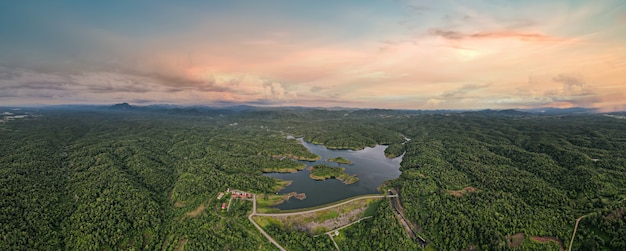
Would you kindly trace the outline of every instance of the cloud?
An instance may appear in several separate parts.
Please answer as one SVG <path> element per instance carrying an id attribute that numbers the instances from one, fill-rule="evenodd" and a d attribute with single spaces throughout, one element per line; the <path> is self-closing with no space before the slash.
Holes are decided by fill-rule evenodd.
<path id="1" fill-rule="evenodd" d="M 362 4 L 355 11 L 338 8 L 310 9 L 307 15 L 298 15 L 262 4 L 253 7 L 248 5 L 223 9 L 183 8 L 164 8 L 150 19 L 143 19 L 138 11 L 129 24 L 117 27 L 107 19 L 95 22 L 74 18 L 47 18 L 51 27 L 59 27 L 56 39 L 23 40 L 10 46 L 0 46 L 0 65 L 19 65 L 20 71 L 0 68 L 0 94 L 22 97 L 25 103 L 29 97 L 65 97 L 68 102 L 101 102 L 125 99 L 129 101 L 208 104 L 220 102 L 303 105 L 336 105 L 380 107 L 423 108 L 425 102 L 435 108 L 468 109 L 509 107 L 513 104 L 542 105 L 554 102 L 573 102 L 615 106 L 619 100 L 606 98 L 606 94 L 623 90 L 623 65 L 624 37 L 617 22 L 624 6 L 619 2 L 603 5 L 587 3 L 566 4 L 549 2 L 512 2 L 502 5 L 478 1 L 465 3 L 399 1 L 395 4 Z M 184 18 L 161 26 L 149 20 L 164 20 L 163 15 Z M 528 74 L 541 76 L 539 83 L 525 83 Z M 115 17 L 119 24 L 130 16 L 119 13 Z M 604 18 L 597 17 L 609 9 L 613 10 Z M 23 31 L 14 35 L 40 33 Z M 572 71 L 581 75 L 559 74 Z M 0 103 L 11 103 L 4 98 Z"/>
<path id="2" fill-rule="evenodd" d="M 450 40 L 480 39 L 516 39 L 522 41 L 554 42 L 558 41 L 562 41 L 565 39 L 550 36 L 540 33 L 521 32 L 513 30 L 486 31 L 482 32 L 470 33 L 465 33 L 453 30 L 439 29 L 434 29 L 430 31 L 430 34 L 444 38 Z"/>
<path id="3" fill-rule="evenodd" d="M 435 98 L 431 98 L 426 101 L 426 106 L 429 108 L 437 108 L 439 105 L 440 104 L 446 100 Z"/>
<path id="4" fill-rule="evenodd" d="M 310 88 L 310 91 L 314 93 L 317 93 L 326 88 L 323 88 L 318 86 L 314 86 Z"/>
<path id="5" fill-rule="evenodd" d="M 102 102 L 107 103 L 111 100 L 121 100 L 139 103 L 153 103 L 207 104 L 224 101 L 246 103 L 253 102 L 257 104 L 279 104 L 292 102 L 298 97 L 302 96 L 293 91 L 289 91 L 283 83 L 250 74 L 228 74 L 208 73 L 196 76 L 170 76 L 162 74 L 145 73 L 141 72 L 134 74 L 130 71 L 120 72 L 105 72 L 57 73 L 50 71 L 37 71 L 30 69 L 1 67 L 0 72 L 4 78 L 0 83 L 1 98 L 13 98 L 22 97 L 26 100 L 63 99 L 70 103 L 81 101 L 85 101 L 98 103 Z"/>
<path id="6" fill-rule="evenodd" d="M 562 84 L 562 88 L 550 90 L 545 95 L 556 103 L 567 104 L 576 107 L 594 107 L 603 102 L 602 97 L 598 96 L 582 77 L 574 74 L 560 74 L 551 79 L 555 82 Z"/>
<path id="7" fill-rule="evenodd" d="M 18 72 L 9 71 L 9 70 L 3 67 L 0 67 L 0 80 L 12 80 L 17 78 L 20 77 L 20 73 Z"/>
<path id="8" fill-rule="evenodd" d="M 456 89 L 447 91 L 445 91 L 439 96 L 443 99 L 457 98 L 461 98 L 468 94 L 468 93 L 489 87 L 489 84 L 468 84 L 460 87 Z"/>
<path id="9" fill-rule="evenodd" d="M 491 84 L 465 84 L 453 89 L 445 91 L 439 95 L 434 97 L 427 98 L 423 104 L 423 108 L 430 109 L 471 109 L 475 108 L 467 105 L 470 103 L 475 105 L 485 99 L 484 97 L 492 95 L 492 94 L 486 92 L 482 93 L 477 93 L 477 91 L 487 89 Z"/>
<path id="10" fill-rule="evenodd" d="M 430 9 L 427 7 L 422 5 L 410 4 L 409 3 L 408 7 L 411 12 L 418 14 L 420 14 L 420 15 L 425 13 Z"/>
<path id="11" fill-rule="evenodd" d="M 554 94 L 568 96 L 585 96 L 594 95 L 593 91 L 584 80 L 581 76 L 564 74 L 559 74 L 553 78 L 553 82 L 554 81 L 563 85 L 561 89 L 551 91 Z"/>
<path id="12" fill-rule="evenodd" d="M 273 82 L 267 82 L 262 85 L 266 88 L 269 88 L 270 92 L 270 95 L 272 99 L 283 99 L 285 96 L 285 90 L 281 83 Z"/>

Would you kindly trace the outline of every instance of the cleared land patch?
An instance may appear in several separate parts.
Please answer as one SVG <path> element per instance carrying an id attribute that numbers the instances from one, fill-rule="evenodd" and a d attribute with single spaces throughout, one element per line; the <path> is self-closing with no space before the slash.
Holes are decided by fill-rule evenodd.
<path id="1" fill-rule="evenodd" d="M 296 215 L 276 216 L 254 216 L 255 221 L 263 227 L 272 224 L 285 229 L 307 232 L 311 234 L 321 234 L 325 232 L 351 223 L 365 216 L 368 207 L 378 205 L 374 202 L 380 201 L 379 197 L 374 199 L 367 199 L 352 201 L 352 202 L 335 207 L 319 211 L 308 213 L 304 213 Z"/>
<path id="2" fill-rule="evenodd" d="M 190 212 L 186 213 L 186 215 L 193 218 L 193 217 L 197 217 L 199 215 L 203 212 L 205 208 L 204 204 L 200 204 L 196 209 Z"/>
<path id="3" fill-rule="evenodd" d="M 511 248 L 515 248 L 520 247 L 525 237 L 524 233 L 518 233 L 508 237 L 509 241 L 509 247 Z"/>
<path id="4" fill-rule="evenodd" d="M 456 197 L 461 197 L 466 194 L 475 192 L 479 190 L 471 186 L 469 186 L 459 190 L 448 190 L 448 193 Z"/>
<path id="5" fill-rule="evenodd" d="M 564 251 L 565 249 L 562 241 L 555 237 L 544 237 L 534 236 L 530 238 L 534 241 L 541 242 L 539 243 L 555 242 L 559 244 L 560 250 Z"/>

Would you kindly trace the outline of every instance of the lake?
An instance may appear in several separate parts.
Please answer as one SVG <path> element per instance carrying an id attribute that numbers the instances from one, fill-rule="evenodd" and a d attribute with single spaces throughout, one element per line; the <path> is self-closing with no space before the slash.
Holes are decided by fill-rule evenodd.
<path id="1" fill-rule="evenodd" d="M 291 192 L 306 193 L 306 199 L 300 200 L 293 197 L 281 204 L 274 207 L 282 210 L 303 208 L 321 205 L 359 195 L 367 194 L 378 193 L 377 189 L 384 181 L 397 178 L 400 174 L 399 168 L 402 160 L 402 156 L 391 159 L 385 157 L 384 152 L 387 146 L 379 145 L 356 151 L 350 150 L 331 150 L 321 145 L 317 145 L 306 142 L 301 138 L 297 139 L 310 151 L 320 156 L 320 160 L 313 162 L 299 161 L 306 164 L 308 169 L 294 173 L 268 173 L 263 175 L 284 180 L 292 180 L 292 184 L 279 191 L 279 194 L 286 194 Z M 329 179 L 322 181 L 318 181 L 314 180 L 309 177 L 310 173 L 308 167 L 319 164 L 325 164 L 331 166 L 337 166 L 344 167 L 346 172 L 351 175 L 355 175 L 359 178 L 359 182 L 347 185 L 335 179 Z M 353 164 L 340 164 L 332 162 L 326 162 L 327 159 L 338 157 L 339 156 L 351 160 Z"/>

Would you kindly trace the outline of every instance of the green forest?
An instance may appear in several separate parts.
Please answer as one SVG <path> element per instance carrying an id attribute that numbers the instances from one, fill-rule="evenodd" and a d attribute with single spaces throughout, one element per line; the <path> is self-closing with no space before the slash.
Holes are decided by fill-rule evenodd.
<path id="1" fill-rule="evenodd" d="M 349 160 L 340 156 L 334 158 L 332 158 L 325 160 L 328 162 L 335 162 L 341 164 L 353 164 L 352 161 Z"/>
<path id="2" fill-rule="evenodd" d="M 320 164 L 321 165 L 316 165 L 309 168 L 310 172 L 310 178 L 316 180 L 324 180 L 333 178 L 341 181 L 346 184 L 351 184 L 356 182 L 359 180 L 357 177 L 349 175 L 350 174 L 345 173 L 345 168 L 341 167 L 336 167 Z"/>
<path id="3" fill-rule="evenodd" d="M 400 177 L 386 182 L 384 186 L 398 190 L 405 216 L 429 243 L 429 249 L 446 250 L 556 250 L 568 248 L 577 218 L 580 222 L 572 250 L 626 250 L 626 226 L 626 120 L 601 114 L 556 114 L 544 115 L 527 113 L 471 112 L 430 113 L 387 110 L 337 110 L 270 108 L 250 108 L 239 111 L 206 109 L 142 109 L 118 110 L 105 107 L 71 108 L 30 108 L 26 118 L 0 122 L 0 250 L 278 250 L 246 219 L 252 208 L 252 201 L 234 199 L 229 211 L 222 211 L 218 194 L 230 187 L 256 193 L 274 194 L 280 186 L 278 180 L 262 175 L 267 172 L 302 170 L 303 165 L 295 160 L 319 159 L 290 135 L 333 149 L 359 149 L 380 144 L 389 146 L 385 152 L 388 158 L 403 156 Z M 341 250 L 420 250 L 417 240 L 408 238 L 387 201 L 379 206 L 370 218 L 343 230 L 337 243 Z M 334 250 L 331 238 L 271 226 L 265 231 L 290 250 Z"/>

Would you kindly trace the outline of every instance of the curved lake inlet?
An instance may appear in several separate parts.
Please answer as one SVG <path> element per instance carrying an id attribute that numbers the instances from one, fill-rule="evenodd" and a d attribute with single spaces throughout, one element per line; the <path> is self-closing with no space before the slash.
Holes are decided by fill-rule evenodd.
<path id="1" fill-rule="evenodd" d="M 286 194 L 291 192 L 306 193 L 306 199 L 302 200 L 291 198 L 283 203 L 275 206 L 277 209 L 295 209 L 316 206 L 340 200 L 359 195 L 367 194 L 378 193 L 377 189 L 384 181 L 397 178 L 400 174 L 399 168 L 403 156 L 391 159 L 385 157 L 384 152 L 387 146 L 379 145 L 356 151 L 350 150 L 330 150 L 323 146 L 306 142 L 301 138 L 297 139 L 310 151 L 320 156 L 320 160 L 313 162 L 299 161 L 306 164 L 308 169 L 294 173 L 268 173 L 263 175 L 278 178 L 284 180 L 293 180 L 291 184 L 280 191 L 279 194 Z M 309 177 L 310 173 L 308 167 L 318 164 L 325 164 L 331 166 L 337 166 L 344 167 L 347 174 L 351 175 L 355 175 L 359 178 L 358 182 L 347 185 L 340 181 L 335 179 L 329 179 L 322 181 L 318 181 L 314 180 Z M 326 160 L 336 157 L 342 157 L 351 161 L 354 164 L 340 164 L 333 162 L 327 162 Z"/>

